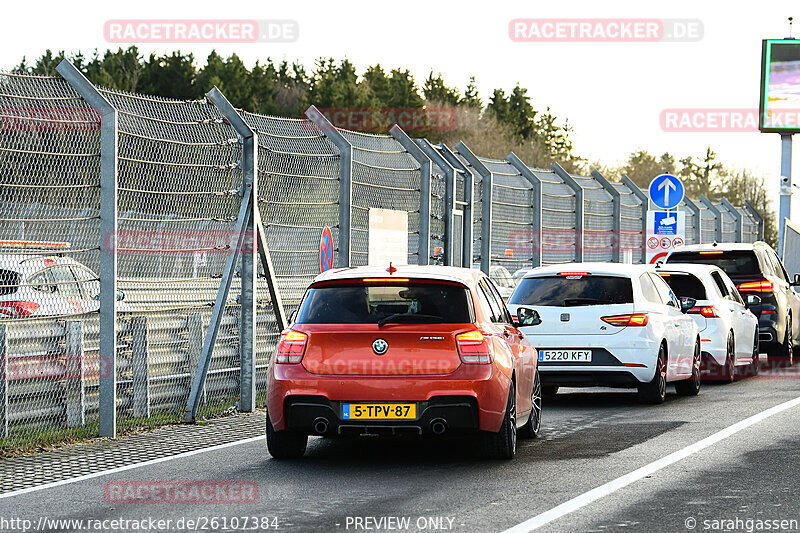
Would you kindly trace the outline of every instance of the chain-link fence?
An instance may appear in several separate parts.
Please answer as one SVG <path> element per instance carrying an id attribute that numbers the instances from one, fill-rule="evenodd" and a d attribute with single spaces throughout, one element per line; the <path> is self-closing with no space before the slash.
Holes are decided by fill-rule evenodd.
<path id="1" fill-rule="evenodd" d="M 157 285 L 157 289 L 147 301 L 129 301 L 119 308 L 120 334 L 117 356 L 117 413 L 121 426 L 140 424 L 143 418 L 153 423 L 181 421 L 199 356 L 195 347 L 207 327 L 211 304 L 216 296 L 224 263 L 231 250 L 232 227 L 240 207 L 241 169 L 241 145 L 234 130 L 224 122 L 216 108 L 204 100 L 186 102 L 99 89 L 99 93 L 118 111 L 117 223 L 116 240 L 117 270 L 120 290 L 134 293 Z M 238 336 L 235 319 L 238 308 L 235 301 L 228 301 L 222 330 L 218 336 L 204 391 L 204 413 L 223 412 L 234 404 L 239 367 Z M 182 296 L 203 287 L 207 298 L 200 306 L 184 303 Z"/>
<path id="2" fill-rule="evenodd" d="M 369 248 L 369 212 L 373 207 L 401 211 L 408 213 L 408 264 L 418 264 L 420 187 L 419 165 L 399 143 L 391 135 L 380 135 L 338 130 L 352 147 L 351 264 L 355 266 L 368 264 Z"/>
<path id="3" fill-rule="evenodd" d="M 267 116 L 227 108 L 214 98 L 184 102 L 92 87 L 73 69 L 66 79 L 0 73 L 0 358 L 1 453 L 65 439 L 108 434 L 109 412 L 113 431 L 185 420 L 265 404 L 267 367 L 279 335 L 284 313 L 294 310 L 314 276 L 327 267 L 368 264 L 371 208 L 407 213 L 408 263 L 481 266 L 501 285 L 514 285 L 509 276 L 517 270 L 578 260 L 610 261 L 630 249 L 634 263 L 643 261 L 645 197 L 629 183 L 569 174 L 556 164 L 552 169 L 531 168 L 511 154 L 507 159 L 482 158 L 461 143 L 455 149 L 394 135 L 379 135 L 336 129 L 309 111 L 309 120 Z M 717 235 L 714 213 L 699 201 L 699 217 L 686 199 L 687 242 L 694 242 L 695 228 L 701 223 L 703 243 L 740 236 L 748 243 L 758 239 L 763 224 L 752 208 L 718 208 L 727 214 Z M 252 230 L 263 236 L 272 269 L 258 262 L 253 308 L 248 310 L 248 269 L 257 251 L 239 245 Z M 243 402 L 246 382 L 255 380 L 255 403 Z M 247 222 L 256 206 L 261 228 Z M 274 283 L 284 307 L 270 294 Z M 258 146 L 248 145 L 248 128 Z"/>
<path id="4" fill-rule="evenodd" d="M 640 198 L 630 186 L 621 182 L 609 182 L 619 194 L 620 212 L 619 244 L 623 260 L 626 254 L 630 253 L 630 258 L 633 263 L 644 263 L 643 245 L 645 234 L 645 230 L 643 222 L 643 203 L 647 207 L 645 199 Z"/>
<path id="5" fill-rule="evenodd" d="M 508 161 L 485 158 L 479 158 L 492 174 L 492 202 L 490 263 L 504 267 L 511 274 L 520 269 L 532 267 L 535 242 L 533 189 L 530 182 L 514 167 Z M 493 274 L 495 278 L 505 277 L 506 271 Z M 506 285 L 505 280 L 499 279 L 500 284 Z"/>
<path id="6" fill-rule="evenodd" d="M 692 200 L 686 198 L 678 205 L 678 210 L 684 213 L 685 224 L 686 244 L 698 244 L 702 241 L 698 240 L 700 218 L 698 214 L 697 208 Z"/>
<path id="7" fill-rule="evenodd" d="M 711 243 L 718 240 L 717 229 L 717 223 L 715 215 L 704 202 L 698 201 L 694 204 L 699 208 L 700 235 L 700 243 Z"/>
<path id="8" fill-rule="evenodd" d="M 760 235 L 760 228 L 759 219 L 746 207 L 736 207 L 737 211 L 738 211 L 742 221 L 742 237 L 741 242 L 750 243 L 757 241 Z"/>
<path id="9" fill-rule="evenodd" d="M 100 196 L 100 117 L 61 77 L 38 77 L 0 72 L 0 278 L 0 404 L 2 411 L 2 448 L 15 448 L 32 442 L 49 443 L 70 436 L 92 435 L 97 429 L 97 387 L 101 364 L 97 343 L 98 324 L 97 299 L 100 239 L 99 224 Z"/>

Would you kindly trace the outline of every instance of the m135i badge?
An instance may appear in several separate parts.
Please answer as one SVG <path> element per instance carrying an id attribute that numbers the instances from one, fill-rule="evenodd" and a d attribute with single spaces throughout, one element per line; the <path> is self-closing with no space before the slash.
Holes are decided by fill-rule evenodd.
<path id="1" fill-rule="evenodd" d="M 418 340 L 423 341 L 439 341 L 444 340 L 444 337 L 440 336 L 423 336 Z"/>

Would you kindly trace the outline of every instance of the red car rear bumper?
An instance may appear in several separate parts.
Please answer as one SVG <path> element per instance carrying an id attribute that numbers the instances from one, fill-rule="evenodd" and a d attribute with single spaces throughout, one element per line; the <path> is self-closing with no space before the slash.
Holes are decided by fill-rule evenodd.
<path id="1" fill-rule="evenodd" d="M 288 428 L 287 406 L 292 405 L 296 397 L 316 398 L 330 404 L 326 416 L 336 419 L 330 421 L 334 427 L 353 425 L 348 421 L 342 420 L 338 407 L 341 402 L 413 402 L 419 405 L 419 419 L 414 421 L 392 421 L 391 426 L 424 426 L 422 410 L 428 406 L 455 398 L 462 398 L 472 405 L 476 420 L 476 429 L 495 432 L 499 430 L 506 408 L 510 378 L 492 364 L 482 365 L 463 364 L 453 373 L 441 376 L 381 376 L 321 375 L 311 374 L 300 364 L 271 364 L 268 376 L 268 413 L 274 428 L 279 431 Z"/>

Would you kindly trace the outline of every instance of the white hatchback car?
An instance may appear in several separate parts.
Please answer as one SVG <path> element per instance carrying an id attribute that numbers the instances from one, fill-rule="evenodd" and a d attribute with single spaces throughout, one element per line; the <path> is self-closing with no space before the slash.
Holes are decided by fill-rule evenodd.
<path id="1" fill-rule="evenodd" d="M 537 268 L 525 275 L 511 297 L 508 307 L 512 314 L 538 312 L 540 324 L 520 328 L 537 347 L 541 379 L 547 393 L 555 393 L 559 386 L 607 386 L 639 389 L 639 400 L 646 403 L 660 403 L 664 401 L 667 383 L 674 382 L 676 390 L 680 395 L 697 395 L 700 387 L 700 337 L 697 323 L 684 313 L 695 305 L 690 298 L 682 304 L 652 266 L 604 263 L 572 263 Z"/>
<path id="2" fill-rule="evenodd" d="M 664 278 L 679 298 L 689 297 L 696 300 L 695 306 L 687 312 L 698 324 L 701 337 L 702 371 L 703 377 L 728 382 L 733 381 L 737 371 L 743 375 L 756 375 L 759 369 L 759 349 L 758 318 L 748 309 L 760 303 L 760 297 L 748 294 L 747 300 L 743 300 L 735 285 L 721 269 L 713 265 L 670 263 L 657 268 L 657 272 Z"/>
<path id="3" fill-rule="evenodd" d="M 20 253 L 20 249 L 34 251 L 38 248 L 30 245 L 43 243 L 12 242 L 0 241 L 0 318 L 16 318 L 80 314 L 99 310 L 100 285 L 97 274 L 84 265 L 70 258 L 53 255 L 32 255 L 25 253 Z M 51 245 L 42 247 L 41 252 L 68 251 L 68 243 L 47 243 Z M 117 298 L 121 301 L 123 294 L 119 291 Z M 63 248 L 56 247 L 57 244 L 65 244 Z"/>

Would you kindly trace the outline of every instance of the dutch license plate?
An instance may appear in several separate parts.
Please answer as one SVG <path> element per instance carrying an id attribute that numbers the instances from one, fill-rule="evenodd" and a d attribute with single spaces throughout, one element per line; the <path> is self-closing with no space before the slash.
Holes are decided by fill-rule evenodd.
<path id="1" fill-rule="evenodd" d="M 342 407 L 342 420 L 385 420 L 408 419 L 416 419 L 416 404 L 395 404 L 373 403 L 345 403 Z"/>
<path id="2" fill-rule="evenodd" d="M 592 350 L 539 350 L 539 362 L 586 362 L 592 362 Z"/>

